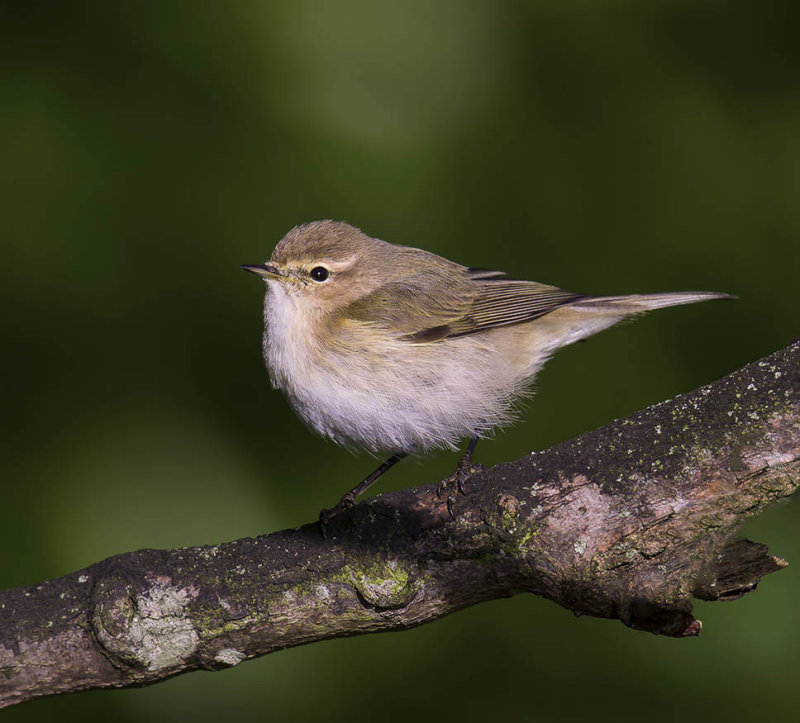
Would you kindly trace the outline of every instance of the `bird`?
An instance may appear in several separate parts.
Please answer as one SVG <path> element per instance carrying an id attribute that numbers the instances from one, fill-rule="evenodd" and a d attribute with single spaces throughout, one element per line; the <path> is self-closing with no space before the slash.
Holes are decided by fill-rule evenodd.
<path id="1" fill-rule="evenodd" d="M 438 495 L 450 487 L 464 493 L 464 482 L 476 469 L 471 460 L 478 440 L 517 420 L 518 403 L 531 393 L 532 381 L 554 351 L 652 309 L 732 297 L 725 293 L 698 291 L 601 296 L 572 293 L 551 285 L 513 278 L 501 271 L 465 266 L 426 250 L 382 241 L 343 221 L 321 220 L 295 226 L 279 241 L 267 263 L 242 265 L 241 269 L 260 276 L 265 281 L 263 355 L 272 386 L 285 394 L 294 412 L 313 430 L 343 447 L 390 456 L 332 507 L 319 512 L 323 535 L 330 519 L 349 508 L 380 476 L 406 456 L 440 448 L 456 450 L 463 439 L 469 441 L 454 473 L 439 484 Z M 453 515 L 452 492 L 446 502 Z"/>

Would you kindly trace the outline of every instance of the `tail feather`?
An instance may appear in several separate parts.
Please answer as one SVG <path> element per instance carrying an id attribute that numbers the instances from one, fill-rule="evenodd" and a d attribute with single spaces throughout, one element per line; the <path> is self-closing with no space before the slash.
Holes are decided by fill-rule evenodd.
<path id="1" fill-rule="evenodd" d="M 643 294 L 585 298 L 570 305 L 574 308 L 584 308 L 588 310 L 615 312 L 623 314 L 634 314 L 671 306 L 694 303 L 716 299 L 732 299 L 737 297 L 725 293 L 715 292 L 695 291 L 697 292 L 673 292 L 654 294 Z"/>
<path id="2" fill-rule="evenodd" d="M 728 294 L 713 292 L 671 292 L 673 293 L 647 294 L 601 297 L 584 297 L 561 307 L 533 322 L 534 340 L 536 351 L 534 371 L 539 368 L 546 358 L 557 349 L 586 338 L 612 326 L 626 319 L 632 319 L 641 314 L 654 309 L 715 299 L 725 299 L 736 298 Z"/>

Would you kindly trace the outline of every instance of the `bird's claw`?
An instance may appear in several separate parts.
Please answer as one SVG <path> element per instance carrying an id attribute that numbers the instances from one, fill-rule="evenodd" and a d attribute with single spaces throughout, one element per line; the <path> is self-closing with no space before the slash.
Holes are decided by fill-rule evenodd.
<path id="1" fill-rule="evenodd" d="M 327 538 L 327 526 L 330 520 L 342 512 L 355 507 L 355 497 L 350 492 L 342 497 L 334 507 L 326 509 L 320 510 L 318 524 L 323 538 Z"/>
<path id="2" fill-rule="evenodd" d="M 442 480 L 439 484 L 436 493 L 440 499 L 443 491 L 455 484 L 458 490 L 462 495 L 466 494 L 464 484 L 472 475 L 485 470 L 485 466 L 481 464 L 476 463 L 466 467 L 458 467 L 455 472 Z"/>
<path id="3" fill-rule="evenodd" d="M 454 485 L 460 494 L 466 495 L 464 484 L 473 474 L 486 470 L 483 465 L 475 463 L 468 466 L 459 464 L 455 472 L 441 481 L 436 490 L 437 497 L 441 499 L 443 492 Z M 447 507 L 450 514 L 451 518 L 455 519 L 454 507 L 455 499 L 455 495 L 450 494 L 447 499 Z"/>

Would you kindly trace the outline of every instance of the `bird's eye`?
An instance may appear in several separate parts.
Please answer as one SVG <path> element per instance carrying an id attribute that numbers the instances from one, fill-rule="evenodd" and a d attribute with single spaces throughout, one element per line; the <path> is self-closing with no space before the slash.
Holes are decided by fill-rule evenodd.
<path id="1" fill-rule="evenodd" d="M 318 266 L 311 269 L 310 274 L 311 278 L 315 281 L 320 283 L 326 281 L 329 277 L 329 272 L 327 268 L 320 266 Z"/>

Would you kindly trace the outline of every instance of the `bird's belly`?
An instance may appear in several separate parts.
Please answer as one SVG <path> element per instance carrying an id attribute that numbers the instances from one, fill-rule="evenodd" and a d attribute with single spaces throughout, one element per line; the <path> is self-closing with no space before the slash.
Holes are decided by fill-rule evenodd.
<path id="1" fill-rule="evenodd" d="M 419 401 L 376 387 L 371 390 L 363 385 L 355 386 L 348 384 L 337 376 L 321 375 L 316 379 L 310 379 L 285 390 L 293 407 L 301 418 L 320 434 L 346 447 L 363 448 L 375 453 L 390 451 L 413 451 L 445 444 L 451 436 L 455 441 L 469 432 L 462 430 L 450 431 L 447 439 L 443 437 L 440 427 Z"/>
<path id="2" fill-rule="evenodd" d="M 356 346 L 352 345 L 321 349 L 300 344 L 295 337 L 288 346 L 281 348 L 280 339 L 274 338 L 264 348 L 274 385 L 284 391 L 297 414 L 317 432 L 346 447 L 360 447 L 376 453 L 388 451 L 420 451 L 437 447 L 456 447 L 460 439 L 508 422 L 514 398 L 520 391 L 520 379 L 503 361 L 493 347 L 466 338 L 422 346 L 392 339 Z"/>

